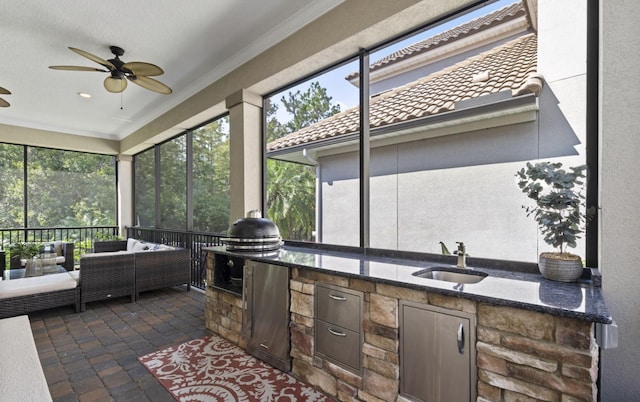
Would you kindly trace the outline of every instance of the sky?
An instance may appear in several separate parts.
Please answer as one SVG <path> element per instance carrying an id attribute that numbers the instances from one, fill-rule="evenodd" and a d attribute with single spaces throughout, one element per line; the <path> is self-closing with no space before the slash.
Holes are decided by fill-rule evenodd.
<path id="1" fill-rule="evenodd" d="M 358 105 L 359 97 L 358 89 L 346 80 L 345 77 L 350 74 L 358 71 L 358 63 L 357 59 L 352 62 L 337 68 L 287 90 L 293 92 L 298 90 L 304 91 L 308 88 L 310 81 L 319 81 L 322 87 L 327 88 L 327 94 L 332 97 L 333 104 L 339 104 L 342 111 L 354 106 Z M 379 50 L 370 54 L 370 64 L 398 50 L 456 26 L 516 2 L 515 0 L 499 0 L 481 8 L 461 16 L 455 19 L 429 29 L 423 32 Z M 283 107 L 279 107 L 278 120 L 282 122 L 289 120 L 287 113 L 283 111 Z M 283 94 L 277 94 L 274 100 L 279 100 Z"/>

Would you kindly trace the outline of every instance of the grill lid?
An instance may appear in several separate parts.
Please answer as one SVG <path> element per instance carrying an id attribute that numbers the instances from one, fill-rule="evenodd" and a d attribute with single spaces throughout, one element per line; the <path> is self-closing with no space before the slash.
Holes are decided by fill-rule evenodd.
<path id="1" fill-rule="evenodd" d="M 253 210 L 248 212 L 246 217 L 238 219 L 229 227 L 229 237 L 220 239 L 225 243 L 228 250 L 247 251 L 271 251 L 276 250 L 281 246 L 282 242 L 278 228 L 276 224 L 270 220 L 262 217 L 259 210 Z"/>

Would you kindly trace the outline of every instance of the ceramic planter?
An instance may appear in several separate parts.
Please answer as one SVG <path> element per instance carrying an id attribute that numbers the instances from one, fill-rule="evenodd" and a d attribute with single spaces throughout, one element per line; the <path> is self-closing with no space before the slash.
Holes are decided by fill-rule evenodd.
<path id="1" fill-rule="evenodd" d="M 543 277 L 552 280 L 564 282 L 575 282 L 582 274 L 583 270 L 581 258 L 578 255 L 564 254 L 565 258 L 560 258 L 560 253 L 541 253 L 539 257 L 539 269 Z M 567 256 L 572 256 L 569 258 L 565 257 Z"/>

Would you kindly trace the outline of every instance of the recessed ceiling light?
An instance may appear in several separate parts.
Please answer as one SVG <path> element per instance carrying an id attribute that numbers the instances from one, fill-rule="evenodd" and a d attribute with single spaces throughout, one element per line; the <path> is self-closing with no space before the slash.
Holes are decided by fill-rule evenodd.
<path id="1" fill-rule="evenodd" d="M 81 92 L 76 93 L 81 97 L 86 98 L 91 98 L 91 95 L 87 93 Z"/>

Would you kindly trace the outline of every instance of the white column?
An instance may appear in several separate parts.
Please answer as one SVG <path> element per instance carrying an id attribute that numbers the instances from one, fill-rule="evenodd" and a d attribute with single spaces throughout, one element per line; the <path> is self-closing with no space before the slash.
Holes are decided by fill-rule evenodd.
<path id="1" fill-rule="evenodd" d="M 124 237 L 126 235 L 125 226 L 130 226 L 134 225 L 133 210 L 133 171 L 132 166 L 133 156 L 120 154 L 117 156 L 118 172 L 117 198 L 118 222 L 120 234 Z"/>
<path id="2" fill-rule="evenodd" d="M 226 106 L 230 114 L 230 196 L 231 200 L 230 217 L 231 222 L 245 216 L 246 212 L 253 209 L 261 209 L 262 201 L 262 158 L 263 154 L 262 133 L 262 98 L 258 95 L 244 89 L 226 97 Z"/>
<path id="3" fill-rule="evenodd" d="M 619 327 L 619 343 L 617 349 L 603 350 L 602 355 L 602 401 L 626 401 L 637 400 L 640 395 L 640 383 L 637 377 L 640 358 L 640 269 L 638 265 L 638 241 L 640 237 L 640 212 L 638 208 L 640 197 L 638 174 L 640 170 L 640 137 L 638 133 L 640 122 L 640 93 L 638 89 L 638 66 L 640 62 L 640 28 L 638 24 L 640 12 L 637 2 L 605 0 L 600 2 L 601 15 L 600 50 L 600 153 L 601 157 L 600 174 L 600 246 L 599 255 L 604 297 L 612 315 Z"/>

